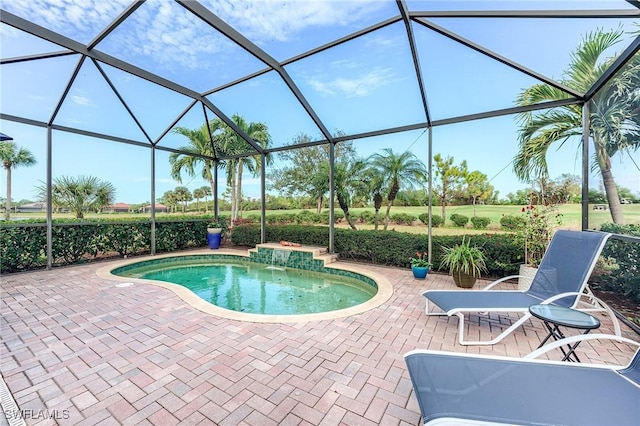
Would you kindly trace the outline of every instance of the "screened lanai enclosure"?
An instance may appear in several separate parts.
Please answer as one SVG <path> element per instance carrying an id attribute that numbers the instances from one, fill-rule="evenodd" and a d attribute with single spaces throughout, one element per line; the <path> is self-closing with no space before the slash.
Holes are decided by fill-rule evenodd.
<path id="1" fill-rule="evenodd" d="M 230 197 L 235 182 L 244 196 L 259 201 L 264 242 L 266 201 L 277 194 L 274 178 L 287 164 L 286 152 L 327 146 L 327 162 L 313 167 L 328 167 L 329 250 L 334 251 L 335 163 L 347 142 L 363 160 L 382 152 L 411 152 L 428 167 L 425 208 L 432 215 L 437 174 L 432 161 L 436 155 L 482 173 L 501 197 L 528 187 L 537 179 L 554 179 L 563 175 L 577 175 L 581 183 L 581 228 L 590 229 L 589 190 L 599 190 L 608 198 L 602 202 L 614 221 L 623 223 L 627 210 L 618 188 L 640 195 L 640 173 L 637 147 L 640 142 L 640 1 L 337 1 L 202 0 L 92 1 L 3 0 L 0 13 L 1 85 L 0 131 L 34 155 L 34 164 L 5 168 L 13 174 L 2 173 L 1 195 L 11 203 L 26 199 L 47 216 L 47 256 L 51 267 L 52 187 L 60 177 L 89 176 L 112 183 L 119 205 L 139 205 L 150 221 L 151 254 L 155 253 L 155 222 L 162 194 L 181 184 L 192 190 L 210 184 L 213 211 L 218 214 L 218 199 Z M 202 168 L 173 170 L 171 159 L 178 155 L 212 167 L 209 175 Z M 223 148 L 215 142 L 222 125 L 235 132 L 235 144 Z M 540 158 L 521 147 L 528 122 L 530 139 L 542 146 Z M 243 158 L 244 179 L 227 171 Z M 529 176 L 513 170 L 521 160 Z M 553 131 L 554 144 L 543 144 Z"/>

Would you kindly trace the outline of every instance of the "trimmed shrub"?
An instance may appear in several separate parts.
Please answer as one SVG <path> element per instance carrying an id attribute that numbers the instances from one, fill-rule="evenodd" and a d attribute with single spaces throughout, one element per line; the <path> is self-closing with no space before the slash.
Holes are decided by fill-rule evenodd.
<path id="1" fill-rule="evenodd" d="M 297 215 L 293 213 L 279 213 L 277 214 L 267 215 L 265 220 L 267 224 L 272 225 L 285 225 L 289 224 L 296 223 L 297 219 Z"/>
<path id="2" fill-rule="evenodd" d="M 486 229 L 489 224 L 491 223 L 491 219 L 487 217 L 472 217 L 470 220 L 473 225 L 474 229 Z"/>
<path id="3" fill-rule="evenodd" d="M 303 210 L 297 214 L 297 220 L 296 222 L 300 224 L 316 224 L 321 223 L 322 218 L 320 214 L 307 210 Z"/>
<path id="4" fill-rule="evenodd" d="M 450 220 L 457 226 L 459 227 L 463 227 L 469 222 L 469 218 L 467 216 L 455 213 L 450 216 Z"/>
<path id="5" fill-rule="evenodd" d="M 359 217 L 359 221 L 362 223 L 369 224 L 374 224 L 374 220 L 375 216 L 374 213 L 368 210 L 365 210 L 360 213 Z"/>
<path id="6" fill-rule="evenodd" d="M 244 218 L 238 218 L 233 221 L 233 225 L 235 226 L 245 224 L 251 224 L 256 222 L 260 223 L 260 219 L 259 215 L 256 221 L 255 215 L 251 215 Z"/>
<path id="7" fill-rule="evenodd" d="M 413 225 L 416 219 L 416 217 L 412 215 L 405 213 L 398 213 L 390 216 L 391 221 L 392 221 L 397 224 L 402 225 Z"/>
<path id="8" fill-rule="evenodd" d="M 416 252 L 426 252 L 428 245 L 428 236 L 423 234 L 413 234 L 394 231 L 335 229 L 335 250 L 341 259 L 353 260 L 398 267 L 409 267 L 411 257 L 415 257 Z M 516 273 L 521 262 L 522 250 L 514 241 L 513 234 L 490 234 L 466 236 L 471 238 L 473 244 L 481 247 L 487 258 L 487 267 L 490 276 L 504 276 Z M 267 241 L 275 242 L 283 240 L 318 246 L 327 246 L 329 228 L 322 226 L 310 227 L 290 225 L 291 226 L 268 226 L 266 232 Z M 234 245 L 253 247 L 260 242 L 260 227 L 255 225 L 236 226 L 231 235 L 231 240 Z M 431 259 L 435 269 L 440 269 L 443 245 L 449 247 L 461 242 L 463 235 L 454 236 L 433 236 Z"/>
<path id="9" fill-rule="evenodd" d="M 441 216 L 436 215 L 432 215 L 431 222 L 432 220 L 432 227 L 438 227 L 442 225 L 442 220 Z M 418 218 L 421 222 L 428 226 L 428 213 L 421 213 Z"/>
<path id="10" fill-rule="evenodd" d="M 327 225 L 329 224 L 329 212 L 330 211 L 326 210 L 320 214 L 321 220 L 319 223 Z M 344 218 L 344 213 L 340 210 L 335 210 L 334 213 L 334 223 L 340 223 Z"/>
<path id="11" fill-rule="evenodd" d="M 509 230 L 514 231 L 520 229 L 524 226 L 526 221 L 524 217 L 520 216 L 507 215 L 503 215 L 500 220 L 501 227 L 505 230 Z"/>

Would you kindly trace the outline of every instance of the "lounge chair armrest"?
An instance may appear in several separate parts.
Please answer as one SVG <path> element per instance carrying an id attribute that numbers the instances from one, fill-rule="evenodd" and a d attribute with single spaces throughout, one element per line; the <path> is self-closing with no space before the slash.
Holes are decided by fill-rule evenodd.
<path id="1" fill-rule="evenodd" d="M 522 277 L 519 275 L 510 275 L 512 276 L 508 276 L 504 277 L 492 282 L 492 283 L 482 289 L 483 291 L 492 289 L 492 288 L 501 283 L 508 280 L 517 278 Z"/>
<path id="2" fill-rule="evenodd" d="M 580 335 L 569 337 L 555 341 L 536 350 L 523 357 L 523 359 L 534 359 L 547 352 L 558 348 L 562 346 L 570 345 L 577 342 L 581 342 L 587 340 L 614 340 L 621 343 L 625 343 L 639 347 L 640 347 L 640 342 L 639 342 L 620 336 L 608 334 L 583 334 Z"/>
<path id="3" fill-rule="evenodd" d="M 571 296 L 579 296 L 585 294 L 581 292 L 564 292 L 566 293 L 561 293 L 546 299 L 543 301 L 539 303 L 542 304 L 550 304 L 560 299 Z"/>

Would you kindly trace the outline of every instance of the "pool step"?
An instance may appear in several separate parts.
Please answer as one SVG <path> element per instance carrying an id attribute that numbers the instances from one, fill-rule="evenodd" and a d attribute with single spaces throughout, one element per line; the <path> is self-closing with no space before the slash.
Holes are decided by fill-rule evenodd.
<path id="1" fill-rule="evenodd" d="M 327 254 L 325 249 L 325 254 L 314 256 L 315 259 L 319 259 L 324 260 L 324 262 L 325 266 L 338 260 L 338 255 L 336 254 Z"/>

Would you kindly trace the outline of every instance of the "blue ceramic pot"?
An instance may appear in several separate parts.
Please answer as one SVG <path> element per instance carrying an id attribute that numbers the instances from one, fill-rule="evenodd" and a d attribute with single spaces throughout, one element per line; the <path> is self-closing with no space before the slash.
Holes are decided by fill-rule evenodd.
<path id="1" fill-rule="evenodd" d="M 429 271 L 429 267 L 424 267 L 412 266 L 412 271 L 415 279 L 425 279 Z"/>
<path id="2" fill-rule="evenodd" d="M 221 233 L 208 233 L 207 238 L 210 249 L 217 249 L 220 247 L 221 239 Z"/>

